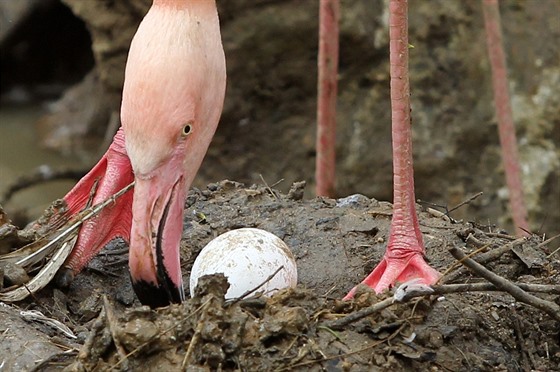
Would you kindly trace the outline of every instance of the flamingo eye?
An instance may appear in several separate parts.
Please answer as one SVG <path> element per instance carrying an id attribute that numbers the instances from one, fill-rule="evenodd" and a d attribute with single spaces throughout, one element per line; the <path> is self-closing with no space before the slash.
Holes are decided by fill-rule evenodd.
<path id="1" fill-rule="evenodd" d="M 191 123 L 190 121 L 186 123 L 182 129 L 182 136 L 185 137 L 192 133 L 193 129 L 192 121 Z"/>

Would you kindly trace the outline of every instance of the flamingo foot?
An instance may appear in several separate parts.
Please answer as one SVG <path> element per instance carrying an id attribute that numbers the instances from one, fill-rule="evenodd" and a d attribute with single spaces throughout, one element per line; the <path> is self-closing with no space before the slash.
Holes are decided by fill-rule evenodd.
<path id="1" fill-rule="evenodd" d="M 56 281 L 59 286 L 67 288 L 76 274 L 80 272 L 95 255 L 108 243 L 116 237 L 121 237 L 128 243 L 132 219 L 131 207 L 132 203 L 132 192 L 127 192 L 112 205 L 104 209 L 99 215 L 85 222 L 81 227 L 77 241 L 72 252 L 57 275 Z M 111 145 L 105 154 L 89 173 L 80 180 L 76 185 L 64 198 L 68 206 L 68 215 L 72 216 L 78 213 L 90 204 L 97 204 L 110 197 L 133 181 L 134 177 L 130 161 L 125 150 L 125 139 L 121 128 L 115 136 Z"/>
<path id="2" fill-rule="evenodd" d="M 392 249 L 387 248 L 387 252 L 382 260 L 377 266 L 361 283 L 368 286 L 373 289 L 376 293 L 380 293 L 388 288 L 398 282 L 403 283 L 413 279 L 419 279 L 419 283 L 430 285 L 434 284 L 440 277 L 440 273 L 427 264 L 423 256 L 422 251 L 411 250 L 409 254 L 400 255 L 396 257 L 390 254 Z M 343 299 L 348 300 L 353 298 L 358 286 L 355 286 Z"/>

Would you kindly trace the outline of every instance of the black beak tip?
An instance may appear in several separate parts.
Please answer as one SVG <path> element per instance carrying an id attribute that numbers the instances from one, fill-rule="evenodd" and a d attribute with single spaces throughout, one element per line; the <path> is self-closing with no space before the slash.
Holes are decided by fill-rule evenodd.
<path id="1" fill-rule="evenodd" d="M 55 284 L 60 288 L 69 288 L 70 285 L 74 279 L 75 275 L 72 269 L 65 267 L 64 267 L 59 270 L 55 276 Z"/>
<path id="2" fill-rule="evenodd" d="M 160 285 L 159 286 L 142 280 L 138 281 L 133 280 L 132 283 L 133 288 L 138 298 L 143 305 L 147 305 L 153 308 L 165 307 L 173 303 L 181 303 L 184 297 L 182 289 L 178 288 L 172 284 L 164 287 Z"/>

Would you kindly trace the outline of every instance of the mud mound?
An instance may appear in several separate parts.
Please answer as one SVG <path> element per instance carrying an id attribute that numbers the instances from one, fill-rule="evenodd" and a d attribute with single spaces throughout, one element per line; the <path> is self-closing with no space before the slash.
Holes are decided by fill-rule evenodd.
<path id="1" fill-rule="evenodd" d="M 75 281 L 65 293 L 49 287 L 33 299 L 14 306 L 0 308 L 4 318 L 0 350 L 6 368 L 24 367 L 42 371 L 61 370 L 141 370 L 146 371 L 201 370 L 326 370 L 330 371 L 419 370 L 485 371 L 490 370 L 555 370 L 560 363 L 559 325 L 553 316 L 513 299 L 509 294 L 489 289 L 468 292 L 458 289 L 452 293 L 422 296 L 403 302 L 393 302 L 392 293 L 376 295 L 368 291 L 361 292 L 354 301 L 340 301 L 341 297 L 373 268 L 383 254 L 391 216 L 391 205 L 358 194 L 337 200 L 319 198 L 302 201 L 304 184 L 294 184 L 288 194 L 282 194 L 266 186 L 245 186 L 225 180 L 189 194 L 182 249 L 185 279 L 197 254 L 214 237 L 229 230 L 242 227 L 256 227 L 275 233 L 291 247 L 298 262 L 300 284 L 298 288 L 281 292 L 269 299 L 256 296 L 230 301 L 222 299 L 228 284 L 219 276 L 207 277 L 196 296 L 182 304 L 156 310 L 138 306 L 128 280 L 126 251 L 118 242 L 106 248 Z M 554 304 L 559 304 L 560 265 L 540 238 L 517 239 L 493 227 L 455 221 L 449 217 L 421 211 L 420 222 L 430 263 L 443 273 L 458 261 L 447 251 L 454 246 L 467 254 L 479 250 L 474 257 L 495 273 L 513 282 L 530 285 L 547 285 L 537 296 Z M 73 340 L 51 324 L 22 321 L 21 310 L 40 310 L 49 318 L 59 320 L 77 336 Z M 459 265 L 445 276 L 448 283 L 484 283 Z M 33 340 L 46 346 L 23 359 L 18 351 L 28 349 Z"/>

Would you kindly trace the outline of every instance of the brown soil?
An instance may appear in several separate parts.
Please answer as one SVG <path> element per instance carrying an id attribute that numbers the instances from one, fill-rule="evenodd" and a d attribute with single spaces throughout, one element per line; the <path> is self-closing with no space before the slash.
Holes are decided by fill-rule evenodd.
<path id="1" fill-rule="evenodd" d="M 361 371 L 488 371 L 557 370 L 560 363 L 560 327 L 552 317 L 501 292 L 467 292 L 425 297 L 400 303 L 339 328 L 336 320 L 390 297 L 388 293 L 378 296 L 366 291 L 349 303 L 339 299 L 375 267 L 384 252 L 392 210 L 390 204 L 358 195 L 335 200 L 322 198 L 303 200 L 303 184 L 294 184 L 287 195 L 263 186 L 248 186 L 228 181 L 224 181 L 190 193 L 187 203 L 182 250 L 185 280 L 198 252 L 214 237 L 235 228 L 256 227 L 275 233 L 291 247 L 298 263 L 299 287 L 279 293 L 271 298 L 248 298 L 235 302 L 225 302 L 222 297 L 226 285 L 220 277 L 210 277 L 196 297 L 182 304 L 156 310 L 140 307 L 133 294 L 128 277 L 126 251 L 119 242 L 110 245 L 90 263 L 66 291 L 50 287 L 18 305 L 0 306 L 0 362 L 5 370 L 62 370 L 87 371 L 96 370 L 191 371 L 224 370 L 258 371 L 262 370 Z M 443 273 L 456 261 L 447 250 L 451 247 L 459 247 L 468 254 L 484 246 L 483 251 L 493 251 L 508 244 L 514 248 L 485 265 L 488 269 L 512 281 L 560 285 L 560 263 L 537 235 L 520 243 L 502 231 L 420 211 L 420 221 L 430 263 Z M 52 326 L 23 320 L 20 310 L 38 310 L 68 326 L 78 337 L 72 340 Z M 454 275 L 453 283 L 469 283 L 483 281 L 461 269 Z M 560 304 L 559 294 L 538 294 L 541 298 Z"/>

